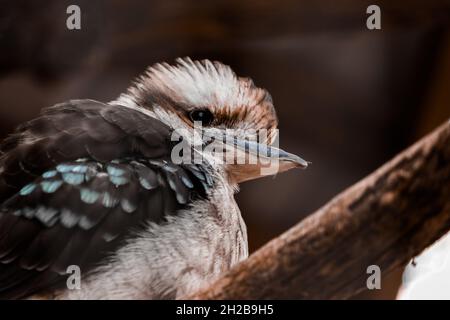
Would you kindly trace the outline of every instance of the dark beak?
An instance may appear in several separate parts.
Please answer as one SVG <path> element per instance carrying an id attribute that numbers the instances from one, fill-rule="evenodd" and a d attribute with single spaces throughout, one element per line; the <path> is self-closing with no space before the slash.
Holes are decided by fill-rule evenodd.
<path id="1" fill-rule="evenodd" d="M 309 163 L 300 157 L 278 148 L 254 141 L 242 140 L 234 138 L 232 147 L 234 148 L 237 159 L 241 159 L 241 161 L 228 165 L 230 173 L 238 183 L 245 181 L 250 180 L 269 175 L 272 175 L 289 170 L 293 168 L 300 168 L 304 169 L 308 167 Z M 227 144 L 228 148 L 232 146 Z"/>
<path id="2" fill-rule="evenodd" d="M 296 155 L 287 152 L 281 149 L 277 148 L 264 144 L 253 141 L 234 139 L 234 145 L 240 150 L 244 151 L 246 154 L 255 156 L 259 159 L 264 158 L 268 160 L 290 163 L 295 167 L 298 167 L 304 169 L 308 167 L 308 162 Z"/>

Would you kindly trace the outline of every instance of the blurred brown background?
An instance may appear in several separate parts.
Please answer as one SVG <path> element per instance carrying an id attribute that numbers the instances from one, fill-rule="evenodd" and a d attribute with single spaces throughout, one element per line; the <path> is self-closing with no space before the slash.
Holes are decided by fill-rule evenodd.
<path id="1" fill-rule="evenodd" d="M 314 163 L 308 170 L 293 172 L 244 184 L 237 198 L 249 229 L 250 245 L 252 251 L 290 227 L 325 203 L 335 195 L 372 171 L 395 154 L 450 117 L 450 1 L 366 1 L 362 0 L 272 1 L 245 0 L 189 1 L 87 1 L 51 1 L 0 1 L 0 139 L 12 131 L 16 125 L 37 115 L 40 109 L 68 99 L 87 98 L 109 101 L 118 96 L 148 65 L 161 61 L 173 62 L 176 57 L 186 56 L 219 60 L 232 66 L 239 75 L 248 76 L 272 94 L 280 121 L 280 145 Z M 401 276 L 401 270 L 382 279 L 383 291 L 365 293 L 358 298 L 393 298 Z M 366 7 L 374 3 L 381 7 L 382 30 L 369 31 L 366 27 Z M 81 30 L 71 31 L 66 28 L 66 7 L 75 3 L 81 7 Z"/>

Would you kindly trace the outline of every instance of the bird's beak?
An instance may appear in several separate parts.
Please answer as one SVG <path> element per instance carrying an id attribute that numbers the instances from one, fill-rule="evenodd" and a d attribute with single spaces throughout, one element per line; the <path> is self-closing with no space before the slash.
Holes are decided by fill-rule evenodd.
<path id="1" fill-rule="evenodd" d="M 234 138 L 232 143 L 227 143 L 227 149 L 231 147 L 233 148 L 236 156 L 234 163 L 228 165 L 229 172 L 237 183 L 258 178 L 263 176 L 276 174 L 282 172 L 295 168 L 300 168 L 304 169 L 308 167 L 308 162 L 296 155 L 287 152 L 278 148 L 254 141 L 242 140 Z"/>

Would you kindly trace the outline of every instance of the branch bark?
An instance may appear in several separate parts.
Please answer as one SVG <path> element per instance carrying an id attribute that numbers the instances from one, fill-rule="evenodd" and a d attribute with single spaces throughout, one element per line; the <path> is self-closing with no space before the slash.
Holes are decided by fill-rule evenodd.
<path id="1" fill-rule="evenodd" d="M 403 152 L 361 181 L 343 192 L 313 214 L 277 238 L 271 241 L 244 261 L 219 278 L 210 286 L 189 297 L 191 299 L 346 299 L 366 288 L 368 265 L 378 265 L 384 274 L 403 265 L 450 230 L 450 120 Z"/>

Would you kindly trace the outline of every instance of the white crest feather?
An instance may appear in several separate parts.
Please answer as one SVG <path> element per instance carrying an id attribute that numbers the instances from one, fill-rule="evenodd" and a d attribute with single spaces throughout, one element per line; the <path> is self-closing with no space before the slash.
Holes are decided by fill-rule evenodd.
<path id="1" fill-rule="evenodd" d="M 122 95 L 116 102 L 129 102 L 136 96 L 145 91 L 151 90 L 151 92 L 162 93 L 174 100 L 185 105 L 200 106 L 221 107 L 226 106 L 230 108 L 252 105 L 253 102 L 264 94 L 264 90 L 256 88 L 250 79 L 237 77 L 230 67 L 219 62 L 212 62 L 208 60 L 197 61 L 193 61 L 189 58 L 178 58 L 175 65 L 170 65 L 166 63 L 159 63 L 149 68 L 129 90 L 126 94 Z"/>

